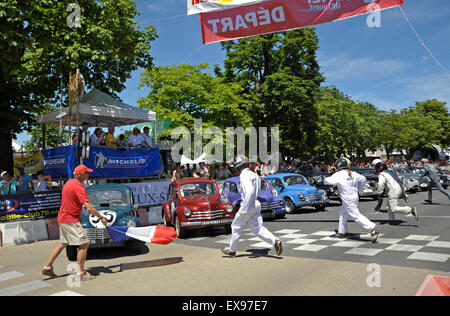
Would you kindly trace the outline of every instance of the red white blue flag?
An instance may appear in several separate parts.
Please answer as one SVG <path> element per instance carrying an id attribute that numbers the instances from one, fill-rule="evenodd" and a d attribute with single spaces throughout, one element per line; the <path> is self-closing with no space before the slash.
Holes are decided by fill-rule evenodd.
<path id="1" fill-rule="evenodd" d="M 166 245 L 172 242 L 178 236 L 174 228 L 161 225 L 156 226 L 136 227 L 126 227 L 108 226 L 107 228 L 109 233 L 115 242 L 119 242 L 131 238 L 146 242 Z"/>

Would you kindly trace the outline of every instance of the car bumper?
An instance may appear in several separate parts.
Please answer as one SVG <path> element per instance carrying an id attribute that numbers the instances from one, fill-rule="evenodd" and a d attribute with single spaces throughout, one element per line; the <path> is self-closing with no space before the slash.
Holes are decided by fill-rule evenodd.
<path id="1" fill-rule="evenodd" d="M 126 244 L 128 240 L 126 240 L 119 242 L 114 242 L 107 229 L 85 228 L 84 229 L 85 233 L 88 240 L 90 244 L 89 248 L 106 247 L 112 247 L 121 246 Z"/>
<path id="2" fill-rule="evenodd" d="M 186 229 L 193 229 L 205 227 L 218 226 L 222 226 L 229 225 L 233 222 L 233 218 L 226 218 L 222 219 L 206 220 L 198 221 L 181 222 L 179 227 Z"/>

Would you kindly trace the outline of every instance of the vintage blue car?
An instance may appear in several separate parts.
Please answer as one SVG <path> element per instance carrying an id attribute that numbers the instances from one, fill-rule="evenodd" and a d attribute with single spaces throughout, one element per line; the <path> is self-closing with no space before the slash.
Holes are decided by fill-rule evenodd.
<path id="1" fill-rule="evenodd" d="M 284 205 L 284 200 L 277 198 L 277 192 L 271 188 L 268 182 L 261 180 L 261 192 L 258 196 L 258 200 L 260 201 L 261 205 L 261 214 L 264 219 L 277 219 L 284 218 L 286 213 Z M 226 197 L 230 203 L 234 206 L 237 211 L 242 200 L 240 188 L 240 184 L 239 177 L 233 177 L 226 180 L 222 188 L 221 195 Z"/>
<path id="2" fill-rule="evenodd" d="M 142 225 L 141 221 L 137 216 L 137 206 L 134 202 L 131 188 L 118 184 L 99 184 L 90 186 L 86 188 L 88 197 L 90 201 L 108 222 L 108 226 L 133 227 L 138 227 Z M 130 247 L 135 253 L 143 253 L 145 243 L 134 239 L 127 240 L 118 243 L 114 242 L 107 230 L 99 219 L 90 214 L 83 208 L 81 217 L 82 225 L 86 232 L 87 237 L 90 243 L 90 248 L 109 246 L 116 246 L 125 245 Z M 66 248 L 67 250 L 67 256 L 71 261 L 75 261 L 77 256 L 77 251 L 76 247 L 70 246 Z"/>
<path id="3" fill-rule="evenodd" d="M 277 173 L 263 178 L 264 180 L 268 181 L 272 188 L 276 190 L 279 198 L 281 198 L 285 201 L 287 214 L 292 213 L 298 208 L 306 206 L 312 206 L 319 210 L 324 210 L 329 201 L 326 191 L 317 189 L 316 187 L 310 185 L 305 177 L 301 175 L 293 173 Z"/>

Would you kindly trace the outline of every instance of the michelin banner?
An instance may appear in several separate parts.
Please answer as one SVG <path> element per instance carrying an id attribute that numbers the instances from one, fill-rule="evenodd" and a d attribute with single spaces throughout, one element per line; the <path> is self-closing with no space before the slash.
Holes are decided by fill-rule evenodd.
<path id="1" fill-rule="evenodd" d="M 84 159 L 83 163 L 89 168 L 94 170 L 89 177 L 96 178 L 112 178 L 150 176 L 159 174 L 162 167 L 160 157 L 160 153 L 159 148 L 147 149 L 132 149 L 123 151 L 112 149 L 105 147 L 91 147 L 89 159 Z"/>
<path id="2" fill-rule="evenodd" d="M 227 10 L 202 13 L 200 17 L 201 21 L 203 41 L 204 44 L 229 40 L 276 32 L 286 31 L 344 19 L 356 16 L 386 9 L 396 6 L 403 5 L 403 0 L 291 0 L 287 1 L 273 0 L 269 0 L 261 3 L 246 5 Z"/>
<path id="3" fill-rule="evenodd" d="M 29 193 L 10 195 L 0 196 L 0 222 L 12 222 L 34 220 L 57 217 L 61 202 L 61 191 L 46 191 L 48 192 Z"/>
<path id="4" fill-rule="evenodd" d="M 45 175 L 48 175 L 54 177 L 72 177 L 76 162 L 76 145 L 70 145 L 72 146 L 60 147 L 56 148 L 42 151 L 42 169 Z"/>
<path id="5" fill-rule="evenodd" d="M 217 11 L 230 9 L 239 6 L 246 5 L 263 2 L 269 0 L 187 0 L 187 5 L 188 15 L 196 14 L 200 13 Z"/>

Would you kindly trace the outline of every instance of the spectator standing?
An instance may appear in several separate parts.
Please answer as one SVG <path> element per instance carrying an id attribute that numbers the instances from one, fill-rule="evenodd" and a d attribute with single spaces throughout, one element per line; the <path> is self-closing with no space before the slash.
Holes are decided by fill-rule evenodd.
<path id="1" fill-rule="evenodd" d="M 104 139 L 106 134 L 104 133 L 100 127 L 97 127 L 92 135 L 91 134 L 90 141 L 90 146 L 93 147 L 98 147 L 104 145 Z"/>
<path id="2" fill-rule="evenodd" d="M 22 193 L 29 192 L 32 188 L 32 179 L 30 175 L 25 173 L 24 170 L 24 168 L 20 166 L 15 167 L 19 170 L 19 172 L 18 179 L 19 177 L 22 179 L 23 185 L 19 185 L 17 188 L 18 193 Z"/>
<path id="3" fill-rule="evenodd" d="M 72 138 L 72 144 L 77 144 L 81 143 L 81 136 L 83 133 L 87 133 L 89 126 L 87 122 L 83 122 L 80 128 L 75 133 Z"/>
<path id="4" fill-rule="evenodd" d="M 128 149 L 127 148 L 127 142 L 126 142 L 124 134 L 120 134 L 117 140 L 117 149 L 122 150 Z"/>
<path id="5" fill-rule="evenodd" d="M 23 183 L 22 178 L 17 178 L 16 176 L 12 177 L 10 175 L 7 171 L 3 171 L 0 175 L 1 179 L 0 184 L 0 190 L 2 195 L 5 195 L 16 194 L 19 186 L 23 186 Z"/>
<path id="6" fill-rule="evenodd" d="M 133 133 L 129 135 L 127 145 L 131 148 L 139 148 L 141 145 L 141 141 L 140 130 L 136 127 L 134 128 L 133 129 Z"/>
<path id="7" fill-rule="evenodd" d="M 48 260 L 42 269 L 41 274 L 52 278 L 57 277 L 53 269 L 53 263 L 62 251 L 68 246 L 78 246 L 77 262 L 78 264 L 77 280 L 85 281 L 95 279 L 95 277 L 91 275 L 83 268 L 87 257 L 87 252 L 90 245 L 81 224 L 81 215 L 83 205 L 88 212 L 99 219 L 106 228 L 108 224 L 106 220 L 96 209 L 90 202 L 85 188 L 83 183 L 88 180 L 90 174 L 93 170 L 88 168 L 84 165 L 80 165 L 75 168 L 74 173 L 75 177 L 67 182 L 64 186 L 62 192 L 61 205 L 58 217 L 58 221 L 60 229 L 60 242 L 52 251 Z"/>
<path id="8" fill-rule="evenodd" d="M 139 134 L 141 135 L 141 147 L 148 148 L 153 148 L 152 143 L 152 139 L 149 134 L 149 129 L 146 125 L 143 129 L 143 133 Z"/>
<path id="9" fill-rule="evenodd" d="M 104 142 L 105 142 L 105 146 L 112 148 L 116 148 L 118 146 L 118 142 L 115 140 L 114 135 L 115 128 L 111 126 L 111 127 L 108 128 L 108 133 L 106 134 Z"/>
<path id="10" fill-rule="evenodd" d="M 36 175 L 37 175 L 37 180 L 34 180 L 33 183 L 34 191 L 37 192 L 42 192 L 47 191 L 51 189 L 51 184 L 50 187 L 47 183 L 47 179 L 46 181 L 43 171 L 38 171 Z"/>

